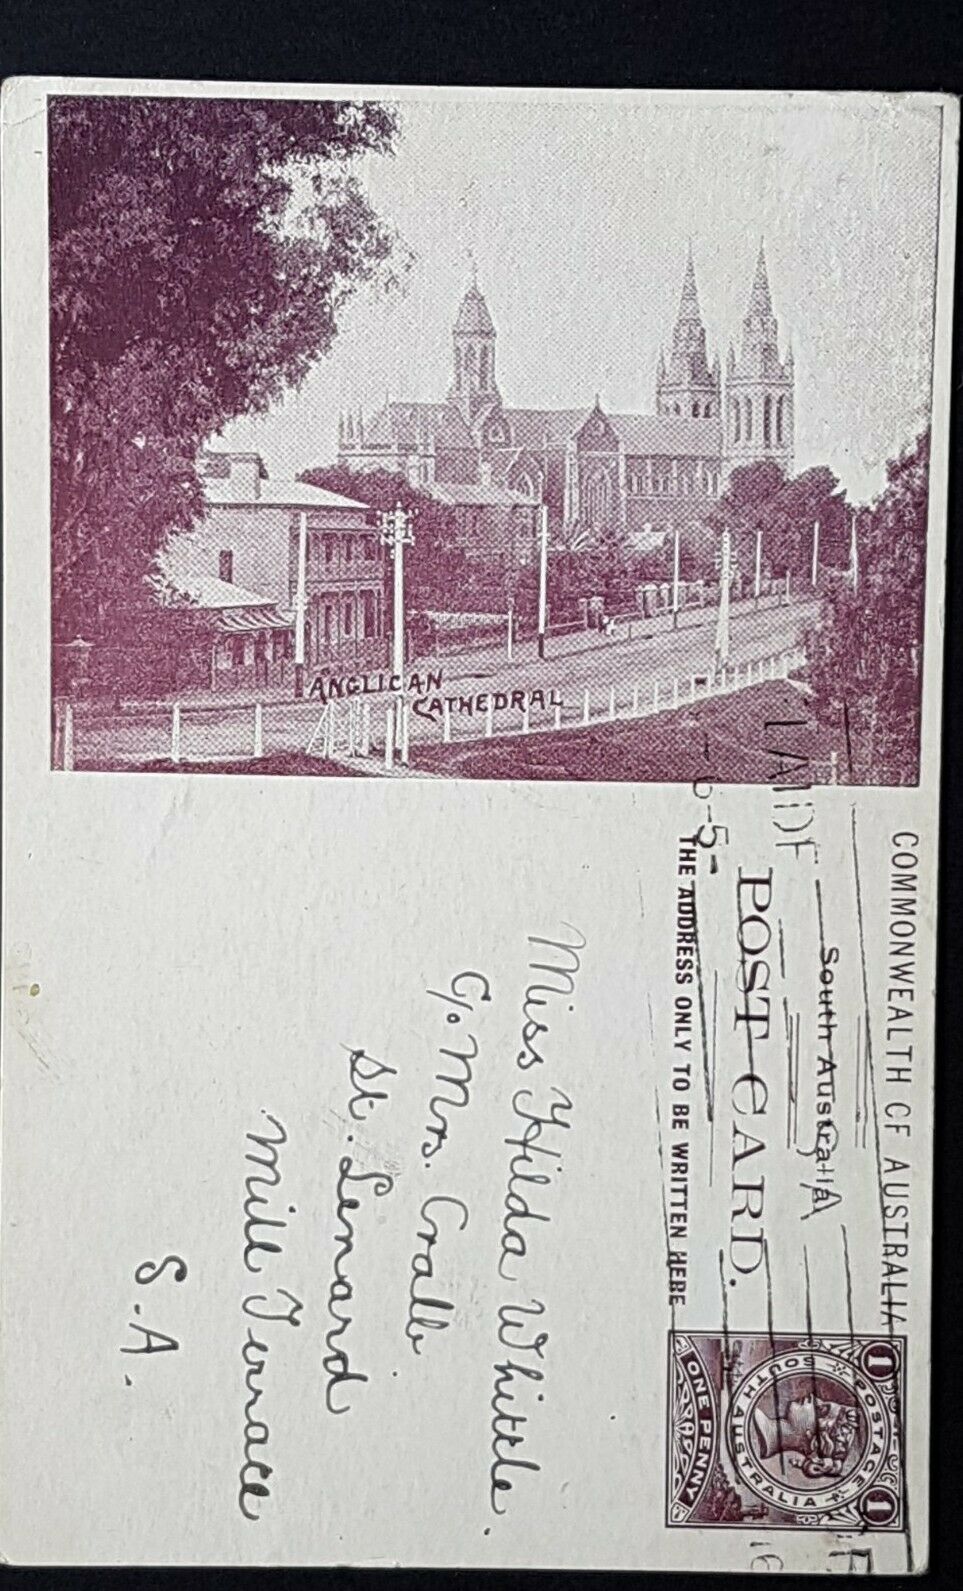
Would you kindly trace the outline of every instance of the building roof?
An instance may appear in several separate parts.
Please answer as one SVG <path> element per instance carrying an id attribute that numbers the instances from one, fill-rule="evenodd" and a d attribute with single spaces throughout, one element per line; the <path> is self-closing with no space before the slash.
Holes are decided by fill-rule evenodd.
<path id="1" fill-rule="evenodd" d="M 621 414 L 607 416 L 628 455 L 696 457 L 715 457 L 721 453 L 721 423 L 718 417 L 704 418 L 670 415 Z"/>
<path id="2" fill-rule="evenodd" d="M 496 445 L 524 451 L 562 450 L 575 437 L 590 416 L 598 411 L 610 425 L 629 454 L 713 457 L 721 452 L 720 418 L 695 418 L 671 415 L 613 414 L 592 408 L 540 409 L 499 407 L 495 407 L 483 424 L 483 432 L 501 420 L 507 427 L 508 435 Z M 365 424 L 363 452 L 393 449 L 416 452 L 431 448 L 437 451 L 477 451 L 477 443 L 456 405 L 449 403 L 414 403 L 390 402 Z"/>
<path id="3" fill-rule="evenodd" d="M 472 483 L 434 482 L 428 489 L 437 500 L 455 506 L 507 506 L 530 505 L 530 500 L 520 493 L 488 483 Z"/>
<path id="4" fill-rule="evenodd" d="M 509 425 L 513 444 L 518 447 L 538 450 L 544 447 L 564 447 L 592 411 L 588 408 L 551 410 L 507 408 L 499 412 Z"/>
<path id="5" fill-rule="evenodd" d="M 447 403 L 389 402 L 364 425 L 363 449 L 400 448 L 413 451 L 430 444 L 436 449 L 455 450 L 472 450 L 476 443 L 457 406 Z"/>
<path id="6" fill-rule="evenodd" d="M 485 298 L 473 279 L 461 302 L 454 326 L 454 334 L 476 335 L 494 337 L 495 330 Z"/>
<path id="7" fill-rule="evenodd" d="M 261 478 L 256 491 L 245 489 L 243 483 L 229 478 L 203 482 L 206 500 L 210 506 L 255 506 L 305 508 L 343 508 L 366 509 L 370 506 L 357 500 L 296 480 L 273 477 Z"/>
<path id="8" fill-rule="evenodd" d="M 694 418 L 671 415 L 611 414 L 602 410 L 603 414 L 630 455 L 677 455 L 681 457 L 709 457 L 718 455 L 722 446 L 719 418 Z M 505 409 L 500 412 L 509 424 L 514 445 L 537 450 L 546 446 L 562 448 L 579 430 L 593 410 L 529 410 Z"/>
<path id="9" fill-rule="evenodd" d="M 274 604 L 271 598 L 254 593 L 247 589 L 209 574 L 184 569 L 172 571 L 170 576 L 171 584 L 197 608 L 213 610 L 260 607 L 274 608 Z"/>

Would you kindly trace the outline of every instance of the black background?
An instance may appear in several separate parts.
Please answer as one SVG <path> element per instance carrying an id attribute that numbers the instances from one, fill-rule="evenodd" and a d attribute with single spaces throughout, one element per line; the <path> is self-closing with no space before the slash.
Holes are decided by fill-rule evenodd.
<path id="1" fill-rule="evenodd" d="M 162 1 L 5 0 L 0 15 L 0 73 L 260 81 L 567 86 L 917 90 L 963 93 L 963 7 L 930 0 L 856 5 L 768 0 L 767 4 L 635 1 L 616 5 L 522 0 L 496 4 L 306 0 L 298 5 L 268 0 Z M 959 920 L 963 904 L 963 868 L 956 831 L 963 760 L 963 564 L 961 536 L 960 307 L 957 293 L 954 351 L 939 909 L 937 1097 L 930 1570 L 924 1580 L 897 1577 L 884 1584 L 962 1586 L 963 1582 L 963 1238 L 960 1221 L 963 1156 L 963 1086 L 957 1069 L 963 1005 Z M 447 1591 L 553 1591 L 602 1583 L 592 1574 L 377 1571 L 26 1570 L 2 1569 L 4 1583 L 28 1591 L 100 1591 L 125 1584 L 151 1591 L 198 1586 L 332 1591 Z M 604 1583 L 730 1588 L 756 1581 L 753 1576 L 620 1575 Z M 780 1585 L 812 1586 L 816 1580 L 782 1576 Z M 70 1322 L 63 1321 L 63 1350 L 70 1355 Z M 58 1508 L 53 1484 L 49 1508 Z"/>

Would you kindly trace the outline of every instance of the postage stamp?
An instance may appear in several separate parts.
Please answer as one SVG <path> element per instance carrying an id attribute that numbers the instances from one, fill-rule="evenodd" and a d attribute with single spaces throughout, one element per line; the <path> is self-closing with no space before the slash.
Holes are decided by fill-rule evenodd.
<path id="1" fill-rule="evenodd" d="M 340 101 L 51 95 L 48 108 L 52 635 L 51 763 L 56 769 L 558 780 L 912 785 L 918 780 L 941 109 L 865 131 L 847 109 L 601 100 L 590 117 L 578 100 L 420 96 L 412 91 Z M 131 225 L 114 224 L 122 191 Z"/>
<path id="2" fill-rule="evenodd" d="M 667 1526 L 758 1526 L 785 1529 L 811 1528 L 898 1531 L 903 1525 L 904 1337 L 809 1335 L 738 1335 L 686 1332 L 669 1336 Z"/>

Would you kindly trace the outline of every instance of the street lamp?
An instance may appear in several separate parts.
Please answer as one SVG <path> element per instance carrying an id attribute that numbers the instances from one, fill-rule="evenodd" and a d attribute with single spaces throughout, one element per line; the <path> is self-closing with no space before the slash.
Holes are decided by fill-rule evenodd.
<path id="1" fill-rule="evenodd" d="M 382 543 L 388 548 L 393 564 L 393 616 L 392 673 L 403 680 L 405 659 L 404 638 L 404 585 L 403 562 L 404 547 L 413 545 L 414 538 L 411 515 L 398 503 L 394 509 L 379 514 Z"/>

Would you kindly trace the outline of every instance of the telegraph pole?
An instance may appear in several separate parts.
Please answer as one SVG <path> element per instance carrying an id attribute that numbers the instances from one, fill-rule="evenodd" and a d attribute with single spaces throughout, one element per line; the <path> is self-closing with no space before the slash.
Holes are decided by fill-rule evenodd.
<path id="1" fill-rule="evenodd" d="M 537 641 L 538 657 L 544 660 L 545 652 L 545 638 L 547 619 L 547 564 L 548 542 L 548 507 L 543 503 L 540 508 L 538 607 L 538 637 Z"/>
<path id="2" fill-rule="evenodd" d="M 731 573 L 731 533 L 727 530 L 722 532 L 721 551 L 719 610 L 714 652 L 714 668 L 716 672 L 728 662 L 730 645 L 730 595 Z"/>
<path id="3" fill-rule="evenodd" d="M 393 624 L 392 647 L 392 673 L 403 681 L 405 668 L 404 587 L 403 554 L 405 546 L 413 545 L 412 515 L 406 513 L 399 503 L 394 510 L 380 513 L 381 541 L 388 549 L 393 565 Z"/>
<path id="4" fill-rule="evenodd" d="M 299 516 L 299 527 L 297 569 L 297 580 L 295 602 L 295 673 L 294 692 L 296 700 L 304 697 L 305 659 L 306 589 L 307 515 L 303 510 Z"/>
<path id="5" fill-rule="evenodd" d="M 680 598 L 680 533 L 678 523 L 674 528 L 673 561 L 673 591 L 672 595 L 673 629 L 678 629 Z"/>

